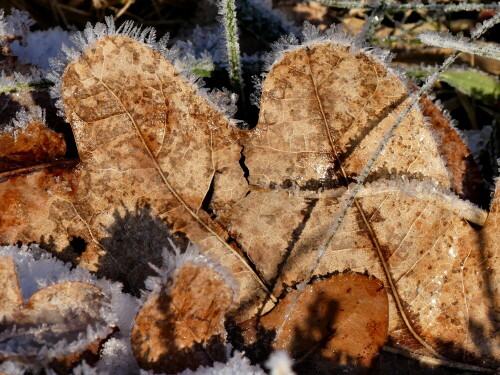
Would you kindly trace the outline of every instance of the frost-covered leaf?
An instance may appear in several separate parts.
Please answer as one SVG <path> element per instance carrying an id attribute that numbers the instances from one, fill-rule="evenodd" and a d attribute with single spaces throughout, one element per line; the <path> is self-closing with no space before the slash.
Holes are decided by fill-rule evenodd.
<path id="1" fill-rule="evenodd" d="M 445 356 L 492 366 L 498 361 L 499 353 L 491 348 L 496 325 L 487 315 L 493 312 L 492 299 L 498 299 L 498 291 L 492 289 L 492 274 L 484 268 L 487 262 L 492 269 L 498 266 L 497 249 L 492 241 L 486 246 L 482 239 L 495 232 L 484 228 L 480 235 L 467 221 L 483 225 L 488 214 L 440 188 L 451 188 L 450 178 L 431 130 L 418 110 L 412 110 L 376 160 L 369 180 L 379 180 L 362 188 L 334 236 L 331 232 L 351 192 L 343 189 L 369 162 L 376 147 L 409 99 L 405 83 L 373 56 L 365 52 L 321 41 L 286 53 L 273 66 L 264 82 L 259 125 L 244 141 L 244 154 L 250 185 L 249 193 L 229 208 L 213 204 L 217 219 L 241 245 L 256 268 L 277 296 L 287 287 L 312 275 L 323 275 L 334 270 L 349 268 L 361 272 L 366 270 L 389 285 L 388 275 L 397 290 L 400 308 L 391 297 L 390 334 L 394 344 L 414 348 L 420 345 L 414 337 Z M 491 282 L 478 282 L 478 277 L 488 278 Z M 402 313 L 408 323 L 401 322 Z"/>
<path id="2" fill-rule="evenodd" d="M 387 53 L 366 49 L 332 29 L 322 37 L 314 27 L 305 27 L 306 45 L 301 47 L 292 35 L 264 81 L 259 125 L 254 131 L 241 133 L 162 56 L 171 54 L 149 34 L 126 24 L 119 33 L 112 24 L 95 26 L 79 37 L 84 52 L 66 51 L 71 60 L 56 88 L 61 92 L 61 106 L 72 125 L 80 157 L 79 166 L 53 166 L 28 173 L 11 172 L 0 185 L 0 242 L 5 243 L 37 241 L 54 253 L 105 276 L 125 282 L 128 291 L 138 296 L 153 272 L 149 263 L 161 267 L 164 247 L 185 250 L 190 242 L 198 245 L 202 252 L 224 265 L 240 285 L 229 313 L 237 323 L 269 308 L 259 309 L 263 302 L 281 294 L 298 283 L 339 270 L 368 271 L 389 286 L 389 331 L 392 345 L 492 367 L 498 365 L 498 348 L 494 345 L 495 321 L 491 319 L 498 296 L 498 196 L 490 214 L 460 199 L 446 189 L 457 189 L 442 159 L 442 151 L 422 113 L 415 106 L 384 145 L 380 157 L 372 155 L 412 99 L 405 82 L 387 66 Z M 367 183 L 357 191 L 352 208 L 345 203 L 354 193 L 350 184 L 374 161 Z M 122 340 L 112 347 L 120 353 Z"/>
<path id="3" fill-rule="evenodd" d="M 448 113 L 441 108 L 439 103 L 435 103 L 427 97 L 422 97 L 420 101 L 423 115 L 427 117 L 436 137 L 438 138 L 438 148 L 444 160 L 450 175 L 451 189 L 462 198 L 470 201 L 476 204 L 483 205 L 487 204 L 489 197 L 479 167 L 473 154 L 465 142 L 459 131 L 455 126 L 455 122 L 451 118 Z"/>
<path id="4" fill-rule="evenodd" d="M 383 136 L 409 101 L 409 94 L 400 77 L 375 56 L 361 50 L 357 52 L 341 44 L 333 46 L 327 41 L 317 43 L 280 55 L 267 76 L 263 86 L 259 124 L 254 132 L 249 136 L 244 148 L 245 162 L 250 171 L 249 179 L 251 184 L 266 187 L 298 188 L 302 190 L 316 191 L 321 188 L 344 186 L 355 178 L 367 164 Z M 431 178 L 444 187 L 449 187 L 449 177 L 438 151 L 435 140 L 421 113 L 415 108 L 403 122 L 375 164 L 371 179 L 392 175 L 402 175 L 419 178 Z M 345 177 L 341 173 L 339 163 L 344 167 Z M 342 35 L 334 35 L 339 41 Z M 310 37 L 315 37 L 312 29 Z"/>
<path id="5" fill-rule="evenodd" d="M 109 302 L 98 287 L 87 283 L 74 281 L 54 284 L 39 290 L 28 298 L 24 305 L 10 306 L 2 305 L 0 328 L 0 362 L 7 361 L 17 362 L 25 366 L 34 368 L 49 365 L 67 369 L 80 359 L 84 352 L 96 350 L 100 341 L 112 332 L 108 322 L 104 319 Z M 2 292 L 3 296 L 21 293 L 18 285 L 6 285 L 4 278 L 11 277 L 17 282 L 17 275 L 10 272 L 1 272 L 1 283 L 10 289 Z M 1 257 L 2 267 L 10 267 L 11 272 L 14 263 L 10 257 Z"/>
<path id="6" fill-rule="evenodd" d="M 149 296 L 136 317 L 131 337 L 132 347 L 135 357 L 142 368 L 156 372 L 177 373 L 189 368 L 194 370 L 201 366 L 211 366 L 215 362 L 225 362 L 226 358 L 226 335 L 224 327 L 225 314 L 233 302 L 233 289 L 226 279 L 212 267 L 206 258 L 197 257 L 183 259 L 171 272 L 159 288 Z"/>
<path id="7" fill-rule="evenodd" d="M 352 273 L 344 274 L 340 273 L 301 287 L 303 292 L 297 300 L 293 300 L 298 294 L 297 290 L 290 292 L 269 314 L 241 323 L 238 329 L 243 338 L 245 350 L 251 354 L 259 350 L 260 355 L 266 355 L 271 348 L 285 350 L 297 361 L 296 368 L 299 373 L 329 374 L 333 371 L 352 374 L 361 373 L 369 368 L 375 356 L 386 341 L 388 325 L 388 305 L 387 294 L 383 284 L 380 280 L 363 275 Z"/>
<path id="8" fill-rule="evenodd" d="M 4 288 L 0 297 L 0 301 L 11 300 L 8 304 L 3 303 L 0 307 L 0 363 L 0 370 L 14 368 L 19 369 L 21 374 L 28 370 L 37 371 L 43 368 L 54 370 L 58 373 L 65 373 L 84 357 L 88 361 L 95 361 L 101 355 L 103 360 L 99 367 L 102 373 L 112 373 L 108 364 L 114 364 L 113 369 L 121 368 L 116 363 L 127 364 L 127 371 L 120 371 L 121 374 L 131 374 L 138 371 L 128 339 L 118 352 L 114 349 L 116 341 L 124 341 L 123 337 L 129 338 L 133 319 L 139 307 L 138 300 L 122 292 L 122 285 L 99 279 L 79 267 L 74 268 L 54 258 L 33 244 L 30 248 L 14 246 L 0 247 L 0 282 Z M 103 339 L 114 332 L 113 338 L 103 343 Z M 25 297 L 28 301 L 23 304 Z"/>
<path id="9" fill-rule="evenodd" d="M 246 305 L 246 314 L 259 305 L 258 301 L 265 293 L 259 279 L 223 230 L 214 223 L 204 208 L 204 198 L 209 195 L 213 177 L 224 171 L 224 178 L 233 186 L 219 194 L 227 203 L 245 192 L 247 183 L 239 163 L 241 146 L 237 144 L 237 129 L 189 82 L 158 52 L 130 37 L 145 41 L 168 56 L 164 47 L 153 43 L 154 38 L 126 24 L 122 35 L 118 35 L 114 27 L 101 25 L 89 29 L 81 41 L 93 42 L 91 49 L 84 46 L 82 55 L 69 51 L 73 59 L 65 69 L 59 87 L 66 116 L 71 124 L 77 144 L 80 160 L 78 167 L 70 170 L 46 170 L 27 175 L 11 177 L 2 187 L 2 196 L 11 196 L 22 185 L 24 190 L 11 199 L 2 199 L 3 218 L 2 242 L 34 241 L 101 275 L 124 282 L 128 290 L 137 295 L 144 286 L 144 281 L 152 272 L 149 262 L 161 266 L 162 250 L 172 235 L 181 248 L 189 241 L 197 243 L 205 252 L 225 266 L 239 279 L 240 287 L 237 301 L 255 301 Z M 66 185 L 67 189 L 58 189 L 58 181 Z M 129 243 L 127 252 L 122 249 L 125 243 Z"/>

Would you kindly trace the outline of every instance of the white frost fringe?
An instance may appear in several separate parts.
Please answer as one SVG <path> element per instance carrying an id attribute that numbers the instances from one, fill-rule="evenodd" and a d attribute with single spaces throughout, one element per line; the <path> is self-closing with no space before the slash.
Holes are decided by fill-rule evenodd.
<path id="1" fill-rule="evenodd" d="M 207 266 L 214 270 L 228 285 L 232 289 L 234 293 L 237 293 L 239 288 L 237 283 L 226 268 L 207 256 L 201 253 L 196 246 L 190 244 L 182 254 L 180 250 L 169 238 L 171 248 L 175 251 L 174 253 L 165 248 L 163 251 L 163 266 L 159 268 L 150 263 L 150 266 L 159 276 L 150 276 L 145 281 L 146 292 L 145 290 L 142 296 L 144 300 L 148 294 L 158 292 L 166 285 L 167 281 L 175 271 L 182 268 L 187 263 L 192 263 L 201 266 Z"/>
<path id="2" fill-rule="evenodd" d="M 151 27 L 143 28 L 137 25 L 132 21 L 125 21 L 118 29 L 115 25 L 112 17 L 106 17 L 105 24 L 99 23 L 93 26 L 88 22 L 83 32 L 78 32 L 71 36 L 72 48 L 62 44 L 61 52 L 58 57 L 50 60 L 51 70 L 45 77 L 55 85 L 50 89 L 51 97 L 55 99 L 59 115 L 66 118 L 61 97 L 61 78 L 66 68 L 69 63 L 75 61 L 85 52 L 86 48 L 91 48 L 92 44 L 107 36 L 124 36 L 132 39 L 144 44 L 153 50 L 158 52 L 174 66 L 180 73 L 187 83 L 191 84 L 198 94 L 205 98 L 212 107 L 229 117 L 237 112 L 232 100 L 226 101 L 213 102 L 212 95 L 204 86 L 204 82 L 191 71 L 190 56 L 181 56 L 181 52 L 178 47 L 168 48 L 167 43 L 169 38 L 168 34 L 158 40 L 157 41 L 155 29 Z M 234 124 L 237 122 L 229 118 L 230 123 Z M 219 97 L 220 93 L 215 94 Z"/>
<path id="3" fill-rule="evenodd" d="M 386 67 L 389 72 L 406 82 L 407 80 L 405 75 L 397 69 L 391 68 L 389 64 L 394 56 L 390 51 L 370 46 L 359 38 L 348 35 L 345 31 L 335 25 L 331 25 L 330 28 L 324 31 L 306 21 L 303 26 L 301 41 L 293 33 L 282 37 L 271 45 L 272 51 L 264 56 L 264 73 L 259 77 L 254 77 L 254 87 L 255 91 L 251 96 L 251 100 L 253 105 L 259 106 L 263 82 L 268 72 L 285 57 L 286 53 L 291 52 L 307 47 L 324 44 L 333 44 L 348 47 L 352 53 L 364 52 Z"/>

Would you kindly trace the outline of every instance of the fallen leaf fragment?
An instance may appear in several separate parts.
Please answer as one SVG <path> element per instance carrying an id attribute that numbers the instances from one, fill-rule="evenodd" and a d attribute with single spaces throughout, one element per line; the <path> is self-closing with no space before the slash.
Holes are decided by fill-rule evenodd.
<path id="1" fill-rule="evenodd" d="M 264 316 L 241 323 L 239 327 L 244 343 L 244 347 L 255 353 L 255 348 L 249 348 L 270 345 L 262 354 L 266 355 L 272 350 L 284 349 L 298 362 L 296 368 L 300 374 L 312 373 L 319 374 L 330 374 L 336 371 L 352 374 L 363 373 L 369 368 L 378 352 L 386 341 L 388 324 L 388 305 L 387 294 L 381 280 L 355 273 L 341 273 L 321 279 L 303 287 L 303 292 L 296 301 L 297 290 L 288 293 L 283 300 L 279 302 L 275 308 Z"/>
<path id="2" fill-rule="evenodd" d="M 244 141 L 245 164 L 248 168 L 250 184 L 262 187 L 315 191 L 345 186 L 355 179 L 370 161 L 378 145 L 399 114 L 408 104 L 410 97 L 406 84 L 380 60 L 363 51 L 352 53 L 348 46 L 326 42 L 319 42 L 283 54 L 272 67 L 263 84 L 260 108 L 259 123 Z M 420 111 L 415 107 L 403 121 L 375 163 L 368 179 L 373 180 L 390 176 L 403 176 L 420 179 L 432 179 L 445 188 L 450 186 L 448 173 L 442 160 L 435 140 Z"/>
<path id="3" fill-rule="evenodd" d="M 136 317 L 131 336 L 132 347 L 136 360 L 143 369 L 152 370 L 163 373 L 177 373 L 189 368 L 194 370 L 200 366 L 211 366 L 215 362 L 224 362 L 226 358 L 226 333 L 224 328 L 225 314 L 233 302 L 233 291 L 224 278 L 208 265 L 201 265 L 187 261 L 182 267 L 174 271 L 160 291 L 151 295 L 144 304 Z"/>
<path id="4" fill-rule="evenodd" d="M 66 152 L 66 145 L 64 140 L 64 136 L 50 129 L 41 121 L 31 121 L 21 128 L 18 128 L 7 131 L 0 131 L 0 172 L 27 166 L 35 165 L 45 162 L 63 158 Z"/>
<path id="5" fill-rule="evenodd" d="M 435 133 L 439 138 L 438 148 L 446 163 L 446 166 L 450 172 L 451 190 L 458 194 L 462 199 L 466 199 L 476 204 L 483 206 L 488 202 L 484 202 L 489 196 L 486 191 L 484 181 L 478 165 L 469 149 L 455 129 L 449 117 L 445 116 L 440 108 L 427 97 L 422 97 L 420 101 L 423 115 L 427 117 Z"/>
<path id="6" fill-rule="evenodd" d="M 11 361 L 33 369 L 39 366 L 52 366 L 62 372 L 67 371 L 85 355 L 96 351 L 100 342 L 112 332 L 112 328 L 108 326 L 102 314 L 109 314 L 108 299 L 104 296 L 99 288 L 88 283 L 75 281 L 57 283 L 41 289 L 36 292 L 28 299 L 24 305 L 11 306 L 3 304 L 0 314 L 3 318 L 0 322 L 0 362 Z M 8 277 L 17 282 L 17 276 L 12 258 L 6 257 L 0 257 L 0 267 L 7 272 L 0 273 L 0 283 L 9 290 L 2 290 L 2 301 L 7 296 L 17 296 L 11 300 L 18 303 L 19 296 L 22 296 L 18 283 L 8 283 Z"/>

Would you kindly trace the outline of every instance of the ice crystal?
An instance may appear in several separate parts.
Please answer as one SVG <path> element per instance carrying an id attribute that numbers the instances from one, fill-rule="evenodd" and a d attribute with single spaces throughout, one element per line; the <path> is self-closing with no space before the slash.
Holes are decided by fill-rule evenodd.
<path id="1" fill-rule="evenodd" d="M 488 125 L 479 130 L 465 130 L 463 131 L 465 138 L 467 144 L 471 152 L 476 160 L 479 160 L 480 156 L 483 152 L 487 150 L 492 138 L 493 132 L 493 126 Z"/>
<path id="2" fill-rule="evenodd" d="M 73 375 L 100 375 L 100 373 L 93 367 L 89 365 L 88 365 L 86 361 L 83 361 L 82 363 L 77 366 L 73 369 Z"/>
<path id="3" fill-rule="evenodd" d="M 35 23 L 30 17 L 28 12 L 16 9 L 12 9 L 11 14 L 7 16 L 4 15 L 4 11 L 0 9 L 0 37 L 5 36 L 24 36 L 30 32 L 30 27 L 34 25 Z"/>
<path id="4" fill-rule="evenodd" d="M 181 40 L 175 41 L 175 45 L 182 51 L 187 51 L 196 57 L 200 58 L 203 54 L 208 52 L 211 56 L 213 63 L 221 67 L 227 68 L 227 64 L 225 52 L 225 45 L 223 40 L 218 36 L 223 32 L 221 26 L 217 24 L 218 25 L 200 26 L 196 26 L 186 38 L 189 41 Z"/>
<path id="5" fill-rule="evenodd" d="M 255 366 L 251 365 L 250 360 L 244 356 L 244 352 L 234 351 L 233 355 L 229 359 L 226 363 L 215 362 L 212 367 L 199 367 L 196 371 L 188 370 L 183 371 L 180 375 L 231 375 L 235 374 L 248 375 L 264 375 L 265 373 L 259 366 Z"/>
<path id="6" fill-rule="evenodd" d="M 116 326 L 121 331 L 115 336 L 117 339 L 129 337 L 134 318 L 139 308 L 139 300 L 121 291 L 123 286 L 119 283 L 97 278 L 85 270 L 78 267 L 72 269 L 70 265 L 54 258 L 35 244 L 29 247 L 5 246 L 0 248 L 0 256 L 6 256 L 12 258 L 15 262 L 20 285 L 24 298 L 28 298 L 36 291 L 47 286 L 62 282 L 75 281 L 85 282 L 99 287 L 104 295 L 109 298 L 110 303 L 105 305 L 99 312 L 99 319 L 104 323 L 98 323 L 93 326 L 88 325 L 86 333 L 76 331 L 64 339 L 58 340 L 57 335 L 47 326 L 32 327 L 28 329 L 18 329 L 14 327 L 10 330 L 0 333 L 0 352 L 4 354 L 17 354 L 30 359 L 32 368 L 45 365 L 55 358 L 71 353 L 81 351 L 98 338 L 103 338 L 111 334 L 111 327 Z"/>
<path id="7" fill-rule="evenodd" d="M 116 375 L 129 375 L 138 374 L 140 371 L 139 367 L 136 362 L 132 352 L 129 336 L 123 334 L 121 338 L 113 337 L 106 341 L 101 351 L 101 357 L 96 365 L 97 373 L 101 375 L 103 374 Z"/>
<path id="8" fill-rule="evenodd" d="M 152 293 L 159 292 L 161 288 L 165 286 L 168 280 L 174 272 L 174 271 L 183 267 L 185 263 L 192 263 L 201 266 L 207 266 L 215 270 L 234 291 L 237 291 L 238 285 L 228 270 L 218 263 L 200 252 L 196 246 L 189 245 L 185 251 L 181 253 L 180 249 L 170 240 L 171 249 L 175 249 L 173 253 L 165 248 L 163 252 L 163 266 L 159 268 L 151 264 L 150 265 L 158 275 L 154 277 L 148 277 L 145 282 L 145 284 L 147 291 Z"/>
<path id="9" fill-rule="evenodd" d="M 75 33 L 69 38 L 73 46 L 68 46 L 63 43 L 58 57 L 49 60 L 51 71 L 47 74 L 46 78 L 55 84 L 50 91 L 51 95 L 56 101 L 56 107 L 59 109 L 58 114 L 65 118 L 63 106 L 61 99 L 61 78 L 68 63 L 76 61 L 89 46 L 106 36 L 124 36 L 130 38 L 146 45 L 150 48 L 159 53 L 165 58 L 172 63 L 175 68 L 179 71 L 184 79 L 194 87 L 198 94 L 205 98 L 215 109 L 219 110 L 216 104 L 212 102 L 207 89 L 203 88 L 204 84 L 192 70 L 201 67 L 207 68 L 209 63 L 209 56 L 205 55 L 198 58 L 189 54 L 183 56 L 179 46 L 168 48 L 167 43 L 169 38 L 168 34 L 157 40 L 155 28 L 150 27 L 142 28 L 131 21 L 125 21 L 118 29 L 115 25 L 112 17 L 106 17 L 106 23 L 98 23 L 93 26 L 88 22 L 84 31 Z"/>
<path id="10" fill-rule="evenodd" d="M 318 27 L 313 25 L 306 21 L 303 26 L 302 33 L 302 38 L 299 40 L 295 35 L 291 34 L 284 36 L 271 45 L 273 51 L 265 56 L 264 55 L 265 71 L 269 71 L 272 67 L 283 58 L 285 53 L 296 50 L 305 46 L 309 47 L 318 44 L 323 44 L 328 43 L 350 47 L 353 53 L 361 51 L 369 54 L 384 65 L 388 65 L 392 59 L 393 55 L 389 51 L 371 47 L 359 39 L 348 35 L 345 31 L 335 25 L 330 26 L 327 30 L 323 31 Z M 391 70 L 396 75 L 400 76 L 400 74 Z"/>
<path id="11" fill-rule="evenodd" d="M 298 34 L 298 28 L 290 21 L 285 13 L 278 9 L 273 9 L 271 0 L 239 0 L 238 2 L 240 19 L 244 24 L 254 32 L 271 41 L 279 39 L 283 34 Z"/>
<path id="12" fill-rule="evenodd" d="M 45 124 L 46 122 L 45 114 L 45 110 L 38 106 L 34 106 L 27 109 L 22 108 L 18 111 L 13 119 L 9 123 L 9 124 L 3 127 L 2 131 L 7 132 L 12 132 L 15 136 L 18 131 L 25 129 L 31 122 L 39 121 Z"/>
<path id="13" fill-rule="evenodd" d="M 243 85 L 242 76 L 242 71 L 240 55 L 240 49 L 238 37 L 238 32 L 235 0 L 219 0 L 218 5 L 218 9 L 224 32 L 223 36 L 226 44 L 226 57 L 228 64 L 229 77 L 233 87 L 241 89 Z"/>
<path id="14" fill-rule="evenodd" d="M 10 46 L 12 54 L 18 57 L 18 59 L 21 63 L 30 64 L 37 66 L 44 71 L 48 72 L 50 69 L 49 59 L 55 58 L 58 54 L 63 44 L 71 47 L 71 33 L 64 30 L 58 27 L 47 30 L 35 31 L 25 35 L 21 41 L 15 40 Z"/>
<path id="15" fill-rule="evenodd" d="M 384 6 L 388 11 L 395 12 L 415 11 L 419 10 L 447 12 L 470 11 L 479 11 L 485 9 L 500 9 L 500 4 L 490 3 L 472 3 L 463 1 L 458 3 L 438 3 L 432 1 L 427 4 L 420 2 L 391 3 Z M 364 1 L 334 0 L 317 0 L 318 3 L 328 6 L 349 9 L 372 9 L 378 6 L 378 2 Z"/>

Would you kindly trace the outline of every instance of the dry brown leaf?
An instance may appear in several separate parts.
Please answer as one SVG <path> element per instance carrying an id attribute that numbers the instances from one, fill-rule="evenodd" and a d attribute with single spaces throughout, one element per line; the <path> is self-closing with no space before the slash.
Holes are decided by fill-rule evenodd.
<path id="1" fill-rule="evenodd" d="M 455 129 L 449 117 L 445 116 L 438 106 L 427 97 L 422 97 L 420 101 L 423 115 L 427 117 L 439 140 L 438 148 L 445 161 L 450 174 L 451 184 L 451 190 L 457 194 L 462 198 L 482 206 L 486 206 L 489 200 L 489 196 L 484 185 L 482 176 L 478 165 L 468 147 L 461 138 Z"/>
<path id="2" fill-rule="evenodd" d="M 188 261 L 173 273 L 159 292 L 151 294 L 139 312 L 135 320 L 131 336 L 132 349 L 139 365 L 144 369 L 165 373 L 177 373 L 189 368 L 193 370 L 200 366 L 211 366 L 215 362 L 225 362 L 226 358 L 226 333 L 224 328 L 225 314 L 233 302 L 233 291 L 224 278 L 207 264 L 196 264 Z"/>
<path id="3" fill-rule="evenodd" d="M 358 175 L 367 164 L 384 135 L 410 100 L 407 89 L 398 76 L 367 53 L 349 53 L 349 47 L 339 46 L 332 48 L 330 44 L 320 44 L 285 54 L 283 58 L 273 66 L 263 85 L 259 123 L 255 131 L 249 136 L 244 148 L 245 162 L 250 172 L 249 177 L 250 184 L 265 187 L 297 188 L 315 191 L 321 188 L 331 188 L 345 185 Z M 402 175 L 419 179 L 426 178 L 432 179 L 447 189 L 450 185 L 448 173 L 438 151 L 436 142 L 418 109 L 413 109 L 405 119 L 375 163 L 370 179 Z M 345 177 L 340 173 L 339 162 L 343 166 Z"/>
<path id="4" fill-rule="evenodd" d="M 241 323 L 237 329 L 244 340 L 243 349 L 255 353 L 257 347 L 263 355 L 278 349 L 286 350 L 292 357 L 298 361 L 297 370 L 299 374 L 340 373 L 358 374 L 365 372 L 371 365 L 372 361 L 386 341 L 388 324 L 388 305 L 387 294 L 381 281 L 365 275 L 350 273 L 333 275 L 305 286 L 298 300 L 294 301 L 299 291 L 292 291 L 270 312 L 264 316 Z"/>
<path id="5" fill-rule="evenodd" d="M 95 353 L 105 336 L 96 338 L 93 342 L 88 342 L 80 337 L 87 334 L 89 326 L 95 327 L 104 323 L 102 315 L 105 311 L 109 302 L 98 287 L 84 282 L 63 282 L 51 285 L 39 290 L 29 297 L 25 304 L 19 285 L 14 261 L 8 257 L 0 257 L 0 282 L 2 289 L 0 312 L 0 363 L 7 360 L 31 365 L 40 361 L 46 365 L 47 358 L 51 360 L 50 365 L 61 373 L 65 373 L 84 357 L 88 358 L 90 353 Z M 111 334 L 112 328 L 108 327 L 107 334 Z"/>
<path id="6" fill-rule="evenodd" d="M 323 257 L 318 259 L 345 204 L 346 188 L 369 163 L 381 139 L 410 100 L 405 83 L 376 58 L 366 52 L 324 42 L 289 51 L 273 67 L 264 83 L 259 126 L 240 140 L 225 118 L 196 93 L 159 54 L 125 36 L 103 37 L 65 70 L 62 94 L 66 112 L 74 131 L 82 163 L 76 169 L 62 170 L 49 169 L 11 177 L 0 185 L 0 196 L 7 197 L 0 204 L 8 219 L 0 224 L 1 242 L 38 241 L 62 256 L 66 251 L 78 263 L 103 275 L 124 281 L 132 292 L 137 292 L 150 270 L 148 263 L 158 263 L 171 231 L 179 244 L 184 239 L 199 244 L 205 252 L 227 267 L 242 286 L 232 308 L 241 310 L 235 315 L 239 321 L 254 314 L 266 293 L 254 273 L 239 254 L 240 249 L 277 296 L 287 287 L 308 278 L 316 261 L 315 276 L 348 268 L 373 274 L 393 289 L 396 299 L 390 296 L 390 334 L 394 344 L 417 350 L 418 340 L 431 350 L 456 359 L 494 367 L 499 359 L 498 346 L 494 346 L 495 321 L 490 318 L 498 301 L 497 263 L 498 217 L 494 207 L 481 232 L 468 223 L 485 224 L 486 213 L 441 190 L 453 186 L 436 142 L 419 109 L 412 110 L 377 158 L 367 183 L 344 219 Z M 87 246 L 79 258 L 74 252 L 73 239 L 83 238 Z M 209 202 L 214 216 L 205 211 Z"/>
<path id="7" fill-rule="evenodd" d="M 149 263 L 160 264 L 162 251 L 172 233 L 181 248 L 188 240 L 198 244 L 210 256 L 231 270 L 240 283 L 240 293 L 237 299 L 246 306 L 241 319 L 248 318 L 265 294 L 258 278 L 243 259 L 224 231 L 216 225 L 202 208 L 203 201 L 209 190 L 214 175 L 224 173 L 223 179 L 230 181 L 231 188 L 218 194 L 227 203 L 246 191 L 246 180 L 239 164 L 241 146 L 237 144 L 235 128 L 182 78 L 177 70 L 158 53 L 138 42 L 122 36 L 103 38 L 77 60 L 69 64 L 62 79 L 62 99 L 76 139 L 80 160 L 77 168 L 58 177 L 57 173 L 43 171 L 27 176 L 11 178 L 0 187 L 2 196 L 8 196 L 22 184 L 26 190 L 12 199 L 3 200 L 1 209 L 9 214 L 2 225 L 2 243 L 37 241 L 52 251 L 104 276 L 124 282 L 128 289 L 137 295 L 146 277 L 152 273 Z M 67 192 L 55 192 L 42 186 L 53 183 L 47 179 L 47 173 L 57 179 L 72 180 Z M 79 238 L 85 242 L 79 258 L 73 241 Z M 34 195 L 39 205 L 35 208 L 31 207 Z M 129 243 L 130 251 L 123 251 L 123 243 Z"/>
<path id="8" fill-rule="evenodd" d="M 245 141 L 244 155 L 251 191 L 230 208 L 213 206 L 218 219 L 241 245 L 256 268 L 277 296 L 286 287 L 307 278 L 327 241 L 344 204 L 345 189 L 331 190 L 352 180 L 366 166 L 383 135 L 409 100 L 404 83 L 366 53 L 349 54 L 346 47 L 334 47 L 324 44 L 289 52 L 273 67 L 264 83 L 259 126 Z M 500 354 L 494 345 L 496 326 L 491 317 L 498 299 L 498 284 L 492 270 L 498 267 L 497 248 L 494 241 L 483 242 L 499 230 L 487 225 L 480 233 L 466 221 L 484 225 L 486 213 L 449 194 L 441 193 L 435 186 L 450 188 L 450 181 L 436 143 L 420 112 L 415 109 L 399 128 L 375 163 L 370 179 L 379 181 L 362 189 L 356 202 L 350 209 L 313 274 L 323 275 L 334 270 L 349 268 L 361 272 L 366 270 L 390 285 L 383 270 L 378 248 L 399 296 L 401 309 L 391 297 L 390 334 L 395 344 L 416 350 L 416 336 L 430 349 L 460 361 L 470 361 L 487 366 L 496 366 Z M 399 310 L 403 310 L 408 324 L 403 324 Z M 381 178 L 390 176 L 395 180 L 384 182 Z M 331 189 L 316 194 L 319 188 Z M 407 182 L 407 178 L 423 180 Z"/>

